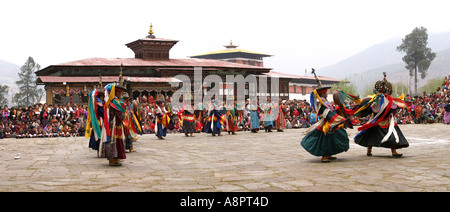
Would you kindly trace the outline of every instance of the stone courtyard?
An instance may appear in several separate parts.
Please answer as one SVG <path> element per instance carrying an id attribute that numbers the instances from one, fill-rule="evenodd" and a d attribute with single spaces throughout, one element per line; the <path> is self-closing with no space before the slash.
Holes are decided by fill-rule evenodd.
<path id="1" fill-rule="evenodd" d="M 106 158 L 97 158 L 96 152 L 88 148 L 88 139 L 83 137 L 24 139 L 0 139 L 0 191 L 60 191 L 65 192 L 80 191 L 164 191 L 199 192 L 248 191 L 253 192 L 280 191 L 284 192 L 323 191 L 450 191 L 450 126 L 441 124 L 430 125 L 400 125 L 401 129 L 410 143 L 410 147 L 397 151 L 404 154 L 402 158 L 392 158 L 390 149 L 374 148 L 372 157 L 366 156 L 366 149 L 354 143 L 352 138 L 358 133 L 356 129 L 347 130 L 351 141 L 349 151 L 337 155 L 338 159 L 330 163 L 320 163 L 320 158 L 311 155 L 299 145 L 305 129 L 291 129 L 284 132 L 260 133 L 240 132 L 236 135 L 225 134 L 221 137 L 213 137 L 209 134 L 194 134 L 196 137 L 184 137 L 184 134 L 169 134 L 165 140 L 159 140 L 153 135 L 142 135 L 134 145 L 138 152 L 127 153 L 127 158 L 120 167 L 110 167 Z"/>

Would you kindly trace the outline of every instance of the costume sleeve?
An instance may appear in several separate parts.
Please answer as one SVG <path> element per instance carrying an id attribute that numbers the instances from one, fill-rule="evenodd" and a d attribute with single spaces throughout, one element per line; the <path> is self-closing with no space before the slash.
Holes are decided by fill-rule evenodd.
<path id="1" fill-rule="evenodd" d="M 104 116 L 104 110 L 103 106 L 98 106 L 97 109 L 97 118 L 103 118 Z"/>
<path id="2" fill-rule="evenodd" d="M 214 110 L 210 112 L 212 113 L 217 117 L 221 117 L 222 115 L 219 110 Z"/>
<path id="3" fill-rule="evenodd" d="M 353 111 L 359 111 L 357 110 L 361 109 L 357 114 L 353 114 L 356 116 L 365 117 L 373 113 L 371 106 L 372 103 L 369 103 L 370 100 L 368 99 L 361 101 L 361 104 L 357 105 L 353 108 Z"/>
<path id="4" fill-rule="evenodd" d="M 112 118 L 115 117 L 116 117 L 116 124 L 119 124 L 123 122 L 121 121 L 123 121 L 125 117 L 125 113 L 122 112 L 118 110 L 113 107 L 110 107 L 110 120 L 111 118 L 110 122 L 112 122 Z"/>
<path id="5" fill-rule="evenodd" d="M 337 129 L 344 128 L 345 124 L 344 123 L 346 119 L 338 114 L 336 111 L 333 111 L 323 106 L 319 108 L 319 116 L 323 119 L 324 119 L 321 125 L 317 127 L 320 130 L 326 134 L 330 134 L 337 130 Z"/>

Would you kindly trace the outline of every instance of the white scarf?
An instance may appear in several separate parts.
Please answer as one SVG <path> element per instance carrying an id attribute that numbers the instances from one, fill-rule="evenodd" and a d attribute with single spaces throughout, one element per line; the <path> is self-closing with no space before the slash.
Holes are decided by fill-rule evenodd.
<path id="1" fill-rule="evenodd" d="M 383 143 L 387 141 L 391 135 L 393 133 L 394 133 L 394 137 L 397 144 L 399 139 L 398 134 L 394 127 L 395 127 L 395 120 L 393 116 L 393 114 L 389 115 L 391 116 L 390 119 L 390 123 L 389 127 L 388 132 L 382 140 L 381 143 Z"/>

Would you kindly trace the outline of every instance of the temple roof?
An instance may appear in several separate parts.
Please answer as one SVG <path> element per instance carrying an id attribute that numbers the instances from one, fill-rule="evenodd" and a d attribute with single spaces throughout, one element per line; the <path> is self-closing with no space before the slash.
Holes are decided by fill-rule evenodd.
<path id="1" fill-rule="evenodd" d="M 251 51 L 240 49 L 225 49 L 227 50 L 216 51 L 210 52 L 208 53 L 191 56 L 190 57 L 192 58 L 204 56 L 210 55 L 221 54 L 239 53 L 243 53 L 256 55 L 264 57 L 269 57 L 273 55 L 271 55 L 265 54 Z"/>
<path id="2" fill-rule="evenodd" d="M 38 79 L 38 83 L 60 83 L 64 82 L 71 83 L 95 83 L 100 81 L 100 77 L 98 76 L 44 76 L 40 76 Z M 164 83 L 177 82 L 181 82 L 181 80 L 179 80 L 173 77 L 140 77 L 126 76 L 122 76 L 131 82 L 143 82 Z M 101 79 L 102 82 L 118 82 L 119 80 L 119 76 L 102 76 Z"/>
<path id="3" fill-rule="evenodd" d="M 54 68 L 75 67 L 84 68 L 93 67 L 91 68 L 100 67 L 104 68 L 113 67 L 119 67 L 122 65 L 125 67 L 147 67 L 171 70 L 176 70 L 180 69 L 187 70 L 193 70 L 194 67 L 201 67 L 205 69 L 213 70 L 230 69 L 243 69 L 247 70 L 267 72 L 271 70 L 271 68 L 260 67 L 223 61 L 218 60 L 206 59 L 180 59 L 158 60 L 145 60 L 137 58 L 102 58 L 94 57 L 85 59 L 68 62 L 49 66 L 36 72 L 36 75 L 40 76 L 45 75 Z"/>
<path id="4" fill-rule="evenodd" d="M 181 67 L 185 66 L 194 67 L 208 67 L 229 68 L 252 69 L 266 70 L 270 70 L 270 68 L 258 67 L 247 65 L 215 60 L 207 59 L 181 59 L 159 60 L 144 60 L 136 58 L 102 58 L 94 57 L 70 62 L 62 63 L 54 66 L 120 66 L 121 64 L 124 66 L 135 66 L 140 67 L 144 66 L 165 67 Z"/>
<path id="5" fill-rule="evenodd" d="M 271 77 L 286 78 L 290 78 L 293 80 L 290 82 L 294 83 L 298 83 L 317 84 L 314 76 L 306 76 L 290 74 L 283 73 L 272 71 L 263 74 Z M 338 83 L 342 80 L 329 77 L 322 76 L 318 76 L 319 79 L 325 84 L 331 84 Z"/>
<path id="6" fill-rule="evenodd" d="M 144 37 L 146 38 L 141 38 L 136 40 L 136 41 L 131 42 L 127 44 L 125 45 L 127 45 L 140 40 L 145 41 L 153 41 L 168 42 L 176 43 L 180 41 L 171 39 L 159 38 L 152 38 Z"/>
<path id="7" fill-rule="evenodd" d="M 266 54 L 250 51 L 241 49 L 237 49 L 238 45 L 234 45 L 231 39 L 230 42 L 228 45 L 224 45 L 225 48 L 226 46 L 226 50 L 216 51 L 211 52 L 197 55 L 191 56 L 189 57 L 194 58 L 205 58 L 205 56 L 218 55 L 222 55 L 233 54 L 235 57 L 237 54 L 244 55 L 250 55 L 262 58 L 263 57 L 269 57 L 273 55 L 270 55 Z"/>

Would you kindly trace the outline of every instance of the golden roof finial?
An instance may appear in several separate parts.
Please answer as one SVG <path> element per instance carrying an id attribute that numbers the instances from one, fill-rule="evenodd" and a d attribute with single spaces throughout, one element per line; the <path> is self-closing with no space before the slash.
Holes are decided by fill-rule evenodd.
<path id="1" fill-rule="evenodd" d="M 148 33 L 149 35 L 153 35 L 153 31 L 152 27 L 153 27 L 151 22 L 150 27 L 150 29 Z"/>
<path id="2" fill-rule="evenodd" d="M 146 37 L 149 38 L 154 38 L 156 37 L 152 34 L 155 33 L 153 31 L 153 27 L 151 22 L 150 27 L 148 34 L 150 34 Z"/>
<path id="3" fill-rule="evenodd" d="M 223 46 L 226 47 L 228 49 L 237 49 L 235 48 L 239 46 L 237 45 L 233 45 L 232 40 L 230 40 L 230 44 L 228 45 Z"/>

